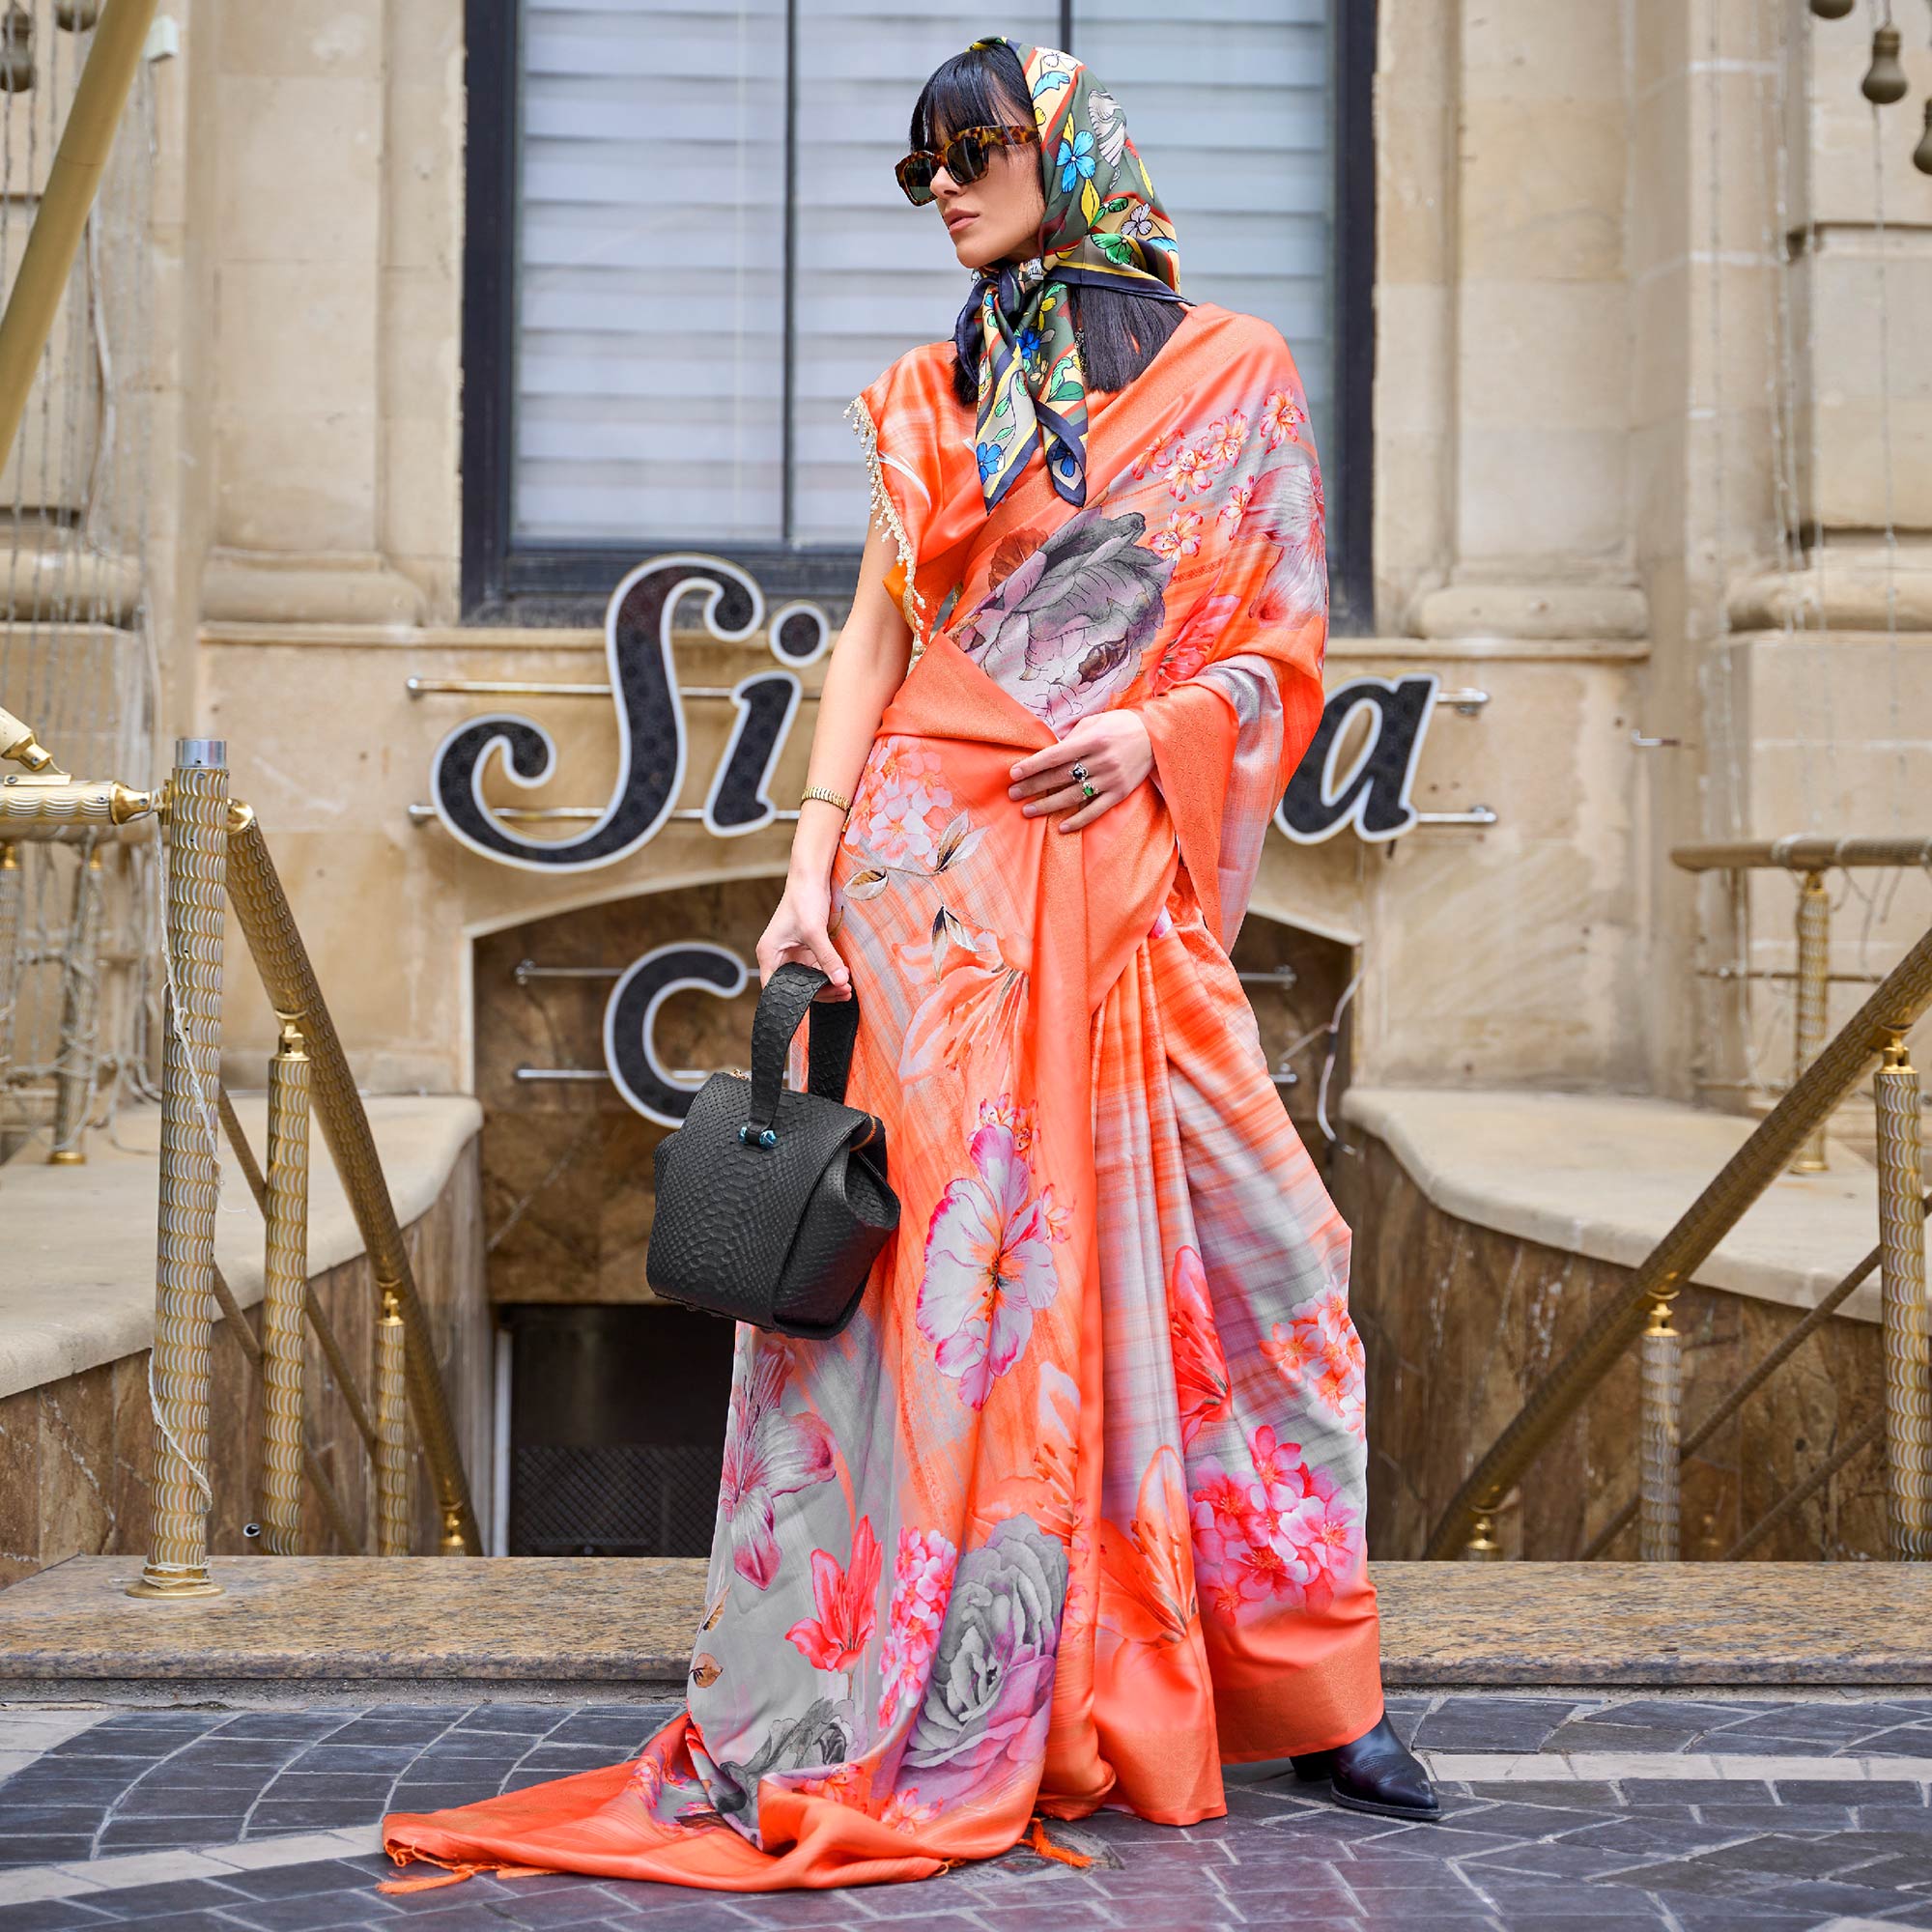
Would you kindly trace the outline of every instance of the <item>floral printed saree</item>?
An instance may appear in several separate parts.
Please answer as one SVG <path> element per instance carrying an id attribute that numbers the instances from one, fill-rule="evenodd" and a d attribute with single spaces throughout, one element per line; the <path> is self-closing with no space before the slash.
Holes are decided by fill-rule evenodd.
<path id="1" fill-rule="evenodd" d="M 1346 1306 L 1350 1239 L 1282 1106 L 1227 949 L 1241 921 L 1269 814 L 1319 719 L 1326 611 L 1321 494 L 1301 385 L 1281 336 L 1255 319 L 1198 304 L 1137 382 L 1092 411 L 1085 505 L 1068 505 L 1037 462 L 986 514 L 971 416 L 950 389 L 951 344 L 912 351 L 854 404 L 916 656 L 882 719 L 834 866 L 834 936 L 863 1008 L 848 1098 L 884 1116 L 902 1216 L 847 1330 L 824 1343 L 739 1328 L 719 1515 L 687 1706 L 635 1760 L 435 1815 L 391 1815 L 384 1839 L 397 1861 L 583 1871 L 744 1890 L 911 1879 L 1014 1845 L 1035 1811 L 1073 1819 L 1105 1804 L 1179 1824 L 1223 1813 L 1222 1764 L 1332 1747 L 1369 1730 L 1381 1713 L 1376 1599 L 1364 1566 L 1363 1357 Z M 1095 706 L 1137 707 L 1154 745 L 1154 777 L 1074 836 L 1008 798 L 1009 766 Z"/>

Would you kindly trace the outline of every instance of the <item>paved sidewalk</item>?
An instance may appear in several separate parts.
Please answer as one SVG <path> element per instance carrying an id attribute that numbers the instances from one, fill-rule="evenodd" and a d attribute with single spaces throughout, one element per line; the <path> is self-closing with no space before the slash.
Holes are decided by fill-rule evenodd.
<path id="1" fill-rule="evenodd" d="M 1053 1833 L 1095 1861 L 1075 1871 L 1021 1851 L 918 1885 L 752 1897 L 559 1876 L 466 1884 L 392 1897 L 374 1889 L 393 1869 L 378 1851 L 374 1824 L 386 1808 L 430 1809 L 621 1759 L 660 1721 L 668 1707 L 641 1703 L 384 1705 L 365 1710 L 0 1706 L 0 1932 L 137 1925 L 164 1932 L 342 1932 L 413 1922 L 414 1932 L 556 1926 L 725 1932 L 918 1921 L 923 1932 L 1078 1932 L 1081 1926 L 1179 1932 L 1260 1925 L 1353 1932 L 1398 1927 L 1696 1932 L 1847 1932 L 1875 1925 L 1932 1926 L 1932 1699 L 1761 1701 L 1468 1694 L 1391 1699 L 1391 1711 L 1443 1783 L 1445 1823 L 1404 1827 L 1342 1812 L 1289 1781 L 1231 1787 L 1229 1817 L 1180 1832 L 1108 1813 Z"/>

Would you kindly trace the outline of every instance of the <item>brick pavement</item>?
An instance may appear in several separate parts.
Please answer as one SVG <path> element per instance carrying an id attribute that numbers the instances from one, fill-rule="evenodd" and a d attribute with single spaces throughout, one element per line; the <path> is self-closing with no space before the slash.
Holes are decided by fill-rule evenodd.
<path id="1" fill-rule="evenodd" d="M 0 1932 L 137 1926 L 170 1932 L 321 1932 L 413 1924 L 412 1932 L 550 1926 L 730 1932 L 920 1921 L 922 1932 L 1074 1932 L 1085 1926 L 1168 1932 L 1281 1924 L 1317 1932 L 1390 1928 L 1707 1932 L 1844 1932 L 1879 1924 L 1932 1928 L 1932 1698 L 1771 1700 L 1471 1694 L 1391 1699 L 1397 1721 L 1444 1780 L 1445 1822 L 1406 1827 L 1349 1814 L 1283 1781 L 1231 1786 L 1229 1817 L 1180 1832 L 1108 1813 L 1054 1833 L 1095 1861 L 1075 1871 L 1021 1851 L 918 1885 L 754 1897 L 566 1877 L 492 1880 L 393 1897 L 373 1889 L 392 1869 L 375 1849 L 374 1823 L 386 1808 L 431 1809 L 621 1758 L 660 1721 L 667 1708 L 637 1703 L 384 1705 L 370 1709 L 73 1709 L 0 1706 Z"/>

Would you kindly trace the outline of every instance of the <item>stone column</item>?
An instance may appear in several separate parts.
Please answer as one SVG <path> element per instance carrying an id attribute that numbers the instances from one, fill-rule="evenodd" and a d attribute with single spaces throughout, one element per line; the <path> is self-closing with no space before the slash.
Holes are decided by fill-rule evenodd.
<path id="1" fill-rule="evenodd" d="M 387 554 L 384 345 L 390 0 L 286 0 L 286 5 L 220 9 L 202 30 L 215 40 L 217 156 L 212 219 L 216 233 L 214 341 L 213 543 L 203 578 L 203 618 L 382 623 L 420 621 L 423 593 Z"/>

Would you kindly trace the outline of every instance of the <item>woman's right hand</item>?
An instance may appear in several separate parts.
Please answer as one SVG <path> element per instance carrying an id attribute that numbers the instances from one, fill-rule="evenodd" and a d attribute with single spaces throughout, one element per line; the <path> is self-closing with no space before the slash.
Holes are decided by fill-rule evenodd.
<path id="1" fill-rule="evenodd" d="M 851 997 L 849 971 L 832 944 L 829 930 L 830 876 L 822 880 L 788 877 L 783 895 L 757 945 L 755 953 L 762 986 L 779 965 L 794 959 L 829 974 L 832 982 L 817 997 L 830 1001 Z"/>

